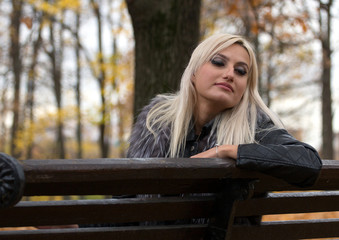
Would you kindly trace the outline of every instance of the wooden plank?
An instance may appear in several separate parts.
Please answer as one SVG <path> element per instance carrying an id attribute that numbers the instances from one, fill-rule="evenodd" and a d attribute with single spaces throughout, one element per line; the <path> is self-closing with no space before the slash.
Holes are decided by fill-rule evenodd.
<path id="1" fill-rule="evenodd" d="M 218 159 L 195 159 L 187 158 L 183 159 L 157 158 L 149 158 L 147 159 L 71 159 L 49 160 L 27 160 L 21 161 L 26 177 L 27 183 L 36 182 L 68 182 L 91 181 L 93 182 L 98 181 L 136 179 L 213 179 L 229 177 L 232 169 L 236 166 L 234 160 Z"/>
<path id="2" fill-rule="evenodd" d="M 111 180 L 98 182 L 59 182 L 27 183 L 24 190 L 24 196 L 44 196 L 76 195 L 118 195 L 149 194 L 170 194 L 215 192 L 220 191 L 222 182 L 218 180 L 212 179 L 198 180 L 200 179 L 185 179 L 181 180 L 175 179 L 162 179 L 158 180 L 150 179 L 131 179 L 129 180 Z"/>
<path id="3" fill-rule="evenodd" d="M 255 216 L 271 214 L 303 213 L 335 211 L 339 211 L 339 191 L 331 191 L 329 192 L 302 192 L 280 193 L 272 193 L 266 198 L 257 198 L 239 201 L 236 209 L 235 216 Z"/>
<path id="4" fill-rule="evenodd" d="M 155 240 L 159 239 L 164 240 L 200 240 L 206 230 L 207 225 L 184 225 L 180 226 L 162 226 L 140 227 L 130 227 L 108 228 L 94 228 L 72 229 L 60 229 L 20 231 L 14 231 L 10 232 L 6 231 L 0 231 L 0 240 L 94 240 L 109 240 L 113 239 L 134 240 Z"/>
<path id="5" fill-rule="evenodd" d="M 282 180 L 264 174 L 236 168 L 234 160 L 228 159 L 189 159 L 191 158 L 179 159 L 162 158 L 158 159 L 150 158 L 148 159 L 83 159 L 77 160 L 71 159 L 49 160 L 27 160 L 21 161 L 26 177 L 26 187 L 31 190 L 30 185 L 46 183 L 77 183 L 90 184 L 98 186 L 103 183 L 119 182 L 137 180 L 149 181 L 154 180 L 198 180 L 232 178 L 260 179 L 256 185 L 256 191 L 271 191 L 296 190 L 301 188 L 290 185 Z M 308 189 L 321 190 L 337 190 L 339 185 L 339 161 L 331 160 L 324 160 L 320 176 L 316 184 Z"/>
<path id="6" fill-rule="evenodd" d="M 217 184 L 216 181 L 229 176 L 231 169 L 234 168 L 234 161 L 219 159 L 186 159 L 157 159 L 151 158 L 149 159 L 92 159 L 70 160 L 65 159 L 59 160 L 29 160 L 21 161 L 26 175 L 26 184 L 24 194 L 25 196 L 44 195 L 85 195 L 96 194 L 111 195 L 149 193 L 165 193 L 174 194 L 179 193 L 216 191 Z"/>
<path id="7" fill-rule="evenodd" d="M 258 226 L 242 226 L 238 225 L 234 226 L 231 230 L 231 235 L 229 235 L 227 239 L 236 240 L 250 239 L 253 240 L 287 240 L 317 238 L 324 238 L 339 237 L 339 219 L 325 219 L 321 220 L 314 220 L 292 221 L 265 222 Z"/>
<path id="8" fill-rule="evenodd" d="M 184 198 L 180 197 L 149 198 L 145 199 L 138 198 L 130 199 L 113 199 L 91 200 L 44 201 L 34 202 L 21 202 L 13 208 L 0 210 L 1 217 L 0 222 L 0 227 L 24 226 L 57 225 L 78 224 L 111 223 L 119 223 L 172 220 L 199 218 L 206 218 L 210 216 L 214 201 L 214 197 L 205 196 L 207 197 L 188 197 Z"/>

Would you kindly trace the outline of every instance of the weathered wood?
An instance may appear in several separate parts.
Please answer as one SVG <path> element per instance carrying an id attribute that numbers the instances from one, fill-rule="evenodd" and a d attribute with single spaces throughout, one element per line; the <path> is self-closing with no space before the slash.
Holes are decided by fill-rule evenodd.
<path id="1" fill-rule="evenodd" d="M 207 225 L 188 225 L 190 226 L 182 225 L 178 225 L 176 226 L 152 226 L 147 228 L 141 227 L 130 227 L 108 228 L 93 228 L 71 229 L 57 229 L 29 231 L 11 231 L 13 232 L 0 231 L 0 240 L 76 240 L 105 240 L 109 239 L 136 240 L 148 240 L 152 239 L 171 240 L 200 240 L 206 230 Z"/>
<path id="2" fill-rule="evenodd" d="M 264 222 L 260 225 L 256 226 L 233 226 L 230 236 L 229 234 L 226 239 L 239 240 L 247 239 L 256 240 L 287 240 L 317 238 L 323 238 L 338 237 L 339 229 L 339 219 L 323 219 L 319 220 L 311 220 L 289 221 Z"/>
<path id="3" fill-rule="evenodd" d="M 339 219 L 302 221 L 263 222 L 259 225 L 237 225 L 239 219 L 268 214 L 301 213 L 316 212 L 339 211 L 339 161 L 324 160 L 320 176 L 315 185 L 309 188 L 303 189 L 290 185 L 283 181 L 267 175 L 237 168 L 234 161 L 229 159 L 156 159 L 98 159 L 76 160 L 26 160 L 20 162 L 26 178 L 23 194 L 27 196 L 46 195 L 102 195 L 117 196 L 126 194 L 133 196 L 116 199 L 51 201 L 37 202 L 22 202 L 11 208 L 0 209 L 0 226 L 39 226 L 46 225 L 114 223 L 112 224 L 149 223 L 138 226 L 125 227 L 35 230 L 27 231 L 0 231 L 0 239 L 96 239 L 201 239 L 209 228 L 205 225 L 190 224 L 192 219 L 209 218 L 224 228 L 228 224 L 227 239 L 287 239 L 333 237 L 339 237 Z M 133 198 L 138 194 L 161 194 L 162 198 Z M 274 191 L 267 196 L 259 193 Z M 166 225 L 150 226 L 156 222 Z M 277 193 L 275 191 L 290 191 Z"/>
<path id="4" fill-rule="evenodd" d="M 291 191 L 293 192 L 273 193 L 268 194 L 268 197 L 254 197 L 241 201 L 235 201 L 232 213 L 232 218 L 230 221 L 226 239 L 238 240 L 243 239 L 259 240 L 263 239 L 267 240 L 304 239 L 314 238 L 339 237 L 339 219 L 319 219 L 296 221 L 282 221 L 262 222 L 258 225 L 241 225 L 236 224 L 236 218 L 239 217 L 261 216 L 267 214 L 279 214 L 302 213 L 318 212 L 339 211 L 339 195 L 338 191 L 322 191 L 325 190 L 339 190 L 339 184 L 338 177 L 339 169 L 339 161 L 325 160 L 318 180 L 314 186 L 306 189 L 301 189 L 296 187 L 284 185 L 273 179 L 259 176 L 258 181 L 255 185 L 255 190 L 262 192 L 273 191 Z"/>
<path id="5" fill-rule="evenodd" d="M 143 180 L 137 179 L 132 179 L 130 180 L 120 180 L 96 182 L 83 182 L 43 183 L 27 183 L 24 192 L 24 196 L 34 196 L 39 195 L 43 196 L 58 195 L 110 195 L 153 194 L 168 194 L 191 193 L 214 192 L 221 188 L 221 183 L 215 180 L 205 179 L 207 180 L 187 179 L 183 180 L 161 179 L 160 180 L 148 179 Z M 134 187 L 138 185 L 138 188 Z"/>
<path id="6" fill-rule="evenodd" d="M 71 183 L 92 184 L 98 188 L 102 184 L 107 184 L 116 182 L 120 184 L 119 180 L 128 181 L 135 181 L 144 180 L 148 181 L 155 180 L 178 180 L 183 181 L 220 179 L 225 178 L 262 179 L 256 183 L 256 190 L 261 192 L 261 189 L 267 191 L 276 190 L 295 190 L 300 188 L 294 187 L 283 181 L 267 175 L 236 168 L 234 160 L 228 159 L 160 159 L 151 158 L 149 159 L 93 159 L 69 160 L 65 159 L 61 160 L 29 160 L 21 161 L 26 177 L 26 186 L 29 190 L 30 185 L 41 184 L 39 187 L 43 187 L 43 183 L 54 184 Z M 339 161 L 328 160 L 324 160 L 322 169 L 318 182 L 310 189 L 325 190 L 336 190 L 339 183 Z"/>
<path id="7" fill-rule="evenodd" d="M 88 159 L 82 160 L 27 160 L 22 162 L 26 177 L 26 183 L 24 195 L 28 196 L 39 195 L 79 195 L 98 194 L 109 195 L 132 194 L 170 194 L 196 192 L 215 192 L 219 185 L 216 180 L 229 177 L 234 166 L 234 160 L 225 161 L 221 159 L 179 159 Z M 138 188 L 134 187 L 138 184 Z"/>
<path id="8" fill-rule="evenodd" d="M 25 172 L 27 183 L 41 182 L 95 182 L 119 180 L 140 179 L 217 179 L 230 177 L 235 166 L 234 160 L 212 159 L 186 159 L 150 158 L 148 159 L 86 159 L 74 160 L 70 159 L 50 160 L 26 160 L 21 162 Z"/>
<path id="9" fill-rule="evenodd" d="M 326 192 L 320 191 L 322 192 L 307 192 L 275 193 L 271 193 L 268 197 L 248 199 L 243 201 L 239 201 L 235 215 L 236 217 L 245 216 L 253 216 L 275 214 L 305 213 L 316 212 L 335 211 L 339 211 L 339 191 L 334 191 Z"/>
<path id="10" fill-rule="evenodd" d="M 163 221 L 183 219 L 202 218 L 206 218 L 210 217 L 214 201 L 214 197 L 201 197 L 169 197 L 145 199 L 141 198 L 121 199 L 85 200 L 49 201 L 25 202 L 21 202 L 13 208 L 9 208 L 1 211 L 0 227 L 27 226 L 58 225 L 69 224 L 84 224 L 107 223 L 120 223 L 152 221 Z"/>

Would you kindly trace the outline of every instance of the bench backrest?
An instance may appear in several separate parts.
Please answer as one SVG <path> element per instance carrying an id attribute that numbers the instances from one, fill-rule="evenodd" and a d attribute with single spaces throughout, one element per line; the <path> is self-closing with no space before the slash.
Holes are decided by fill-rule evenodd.
<path id="1" fill-rule="evenodd" d="M 280 180 L 262 174 L 236 169 L 233 160 L 221 159 L 88 159 L 86 160 L 26 160 L 13 167 L 23 168 L 25 182 L 19 169 L 16 175 L 18 179 L 14 188 L 18 190 L 15 195 L 32 196 L 98 195 L 117 196 L 109 199 L 46 201 L 35 202 L 31 201 L 22 201 L 10 208 L 21 196 L 7 197 L 0 212 L 0 227 L 35 226 L 71 224 L 97 224 L 114 223 L 114 227 L 98 227 L 94 225 L 84 228 L 13 231 L 0 231 L 0 239 L 165 239 L 201 239 L 209 228 L 201 219 L 210 218 L 212 223 L 224 229 L 228 226 L 227 239 L 279 239 L 276 234 L 281 234 L 283 239 L 296 239 L 303 237 L 328 237 L 339 236 L 339 220 L 323 220 L 308 222 L 263 223 L 259 225 L 249 226 L 236 224 L 238 217 L 250 217 L 271 214 L 322 211 L 339 211 L 338 193 L 322 190 L 339 190 L 339 165 L 337 161 L 324 161 L 324 166 L 317 184 L 306 191 L 292 186 Z M 280 193 L 256 197 L 255 192 L 266 192 L 269 191 L 294 191 L 294 193 Z M 10 186 L 16 181 L 9 180 L 5 183 Z M 5 174 L 14 176 L 15 171 L 9 174 L 8 167 Z M 151 194 L 163 197 L 142 197 Z M 287 232 L 295 237 L 286 237 Z M 20 183 L 24 186 L 23 190 L 19 187 Z M 308 193 L 310 189 L 318 192 Z M 3 164 L 9 163 L 8 158 Z"/>

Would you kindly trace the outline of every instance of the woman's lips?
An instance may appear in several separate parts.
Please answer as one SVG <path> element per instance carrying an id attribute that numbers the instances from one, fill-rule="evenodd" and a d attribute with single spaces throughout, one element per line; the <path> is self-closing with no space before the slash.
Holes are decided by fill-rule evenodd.
<path id="1" fill-rule="evenodd" d="M 234 92 L 233 88 L 230 84 L 223 82 L 219 83 L 216 83 L 215 85 L 220 87 L 228 91 L 233 92 Z"/>

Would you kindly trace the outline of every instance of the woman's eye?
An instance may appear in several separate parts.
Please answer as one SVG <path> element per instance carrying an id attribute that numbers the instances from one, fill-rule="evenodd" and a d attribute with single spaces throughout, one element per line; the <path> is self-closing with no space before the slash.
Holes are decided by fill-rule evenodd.
<path id="1" fill-rule="evenodd" d="M 241 68 L 235 68 L 235 72 L 239 74 L 241 76 L 243 76 L 247 74 L 247 71 L 245 69 Z"/>
<path id="2" fill-rule="evenodd" d="M 209 61 L 214 65 L 220 67 L 225 66 L 225 64 L 223 60 L 215 58 L 213 58 Z"/>

